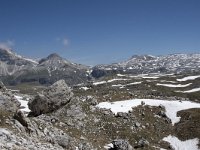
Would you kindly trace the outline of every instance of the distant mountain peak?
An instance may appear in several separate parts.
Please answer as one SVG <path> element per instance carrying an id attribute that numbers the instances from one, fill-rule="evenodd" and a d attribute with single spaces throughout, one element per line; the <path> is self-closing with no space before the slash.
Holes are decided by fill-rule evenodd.
<path id="1" fill-rule="evenodd" d="M 134 60 L 143 61 L 147 61 L 154 60 L 156 57 L 152 55 L 133 55 L 129 60 L 129 61 Z"/>
<path id="2" fill-rule="evenodd" d="M 47 57 L 47 59 L 58 58 L 62 59 L 63 58 L 56 53 L 53 53 L 51 54 Z"/>
<path id="3" fill-rule="evenodd" d="M 9 55 L 16 55 L 11 49 L 5 48 L 0 48 L 0 53 L 3 53 Z"/>
<path id="4" fill-rule="evenodd" d="M 45 58 L 42 58 L 39 62 L 39 64 L 49 61 L 59 61 L 57 60 L 62 61 L 64 61 L 64 58 L 63 58 L 56 53 L 53 53 L 49 55 Z"/>
<path id="5" fill-rule="evenodd" d="M 15 53 L 12 49 L 4 48 L 0 48 L 0 60 L 3 61 L 8 61 L 12 60 L 12 62 L 17 60 L 18 59 L 22 61 L 31 63 L 35 64 L 39 63 L 37 61 L 24 57 L 22 57 L 22 56 Z"/>

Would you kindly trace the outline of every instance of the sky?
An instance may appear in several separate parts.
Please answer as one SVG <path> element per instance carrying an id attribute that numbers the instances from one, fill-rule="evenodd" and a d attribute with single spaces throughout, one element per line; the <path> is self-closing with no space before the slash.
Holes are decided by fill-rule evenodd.
<path id="1" fill-rule="evenodd" d="M 163 55 L 175 53 L 200 53 L 200 0 L 0 0 L 0 47 L 9 47 L 19 54 L 27 57 L 36 58 L 42 58 L 47 56 L 52 53 L 57 53 L 61 56 L 73 62 L 89 65 L 105 64 L 122 61 L 129 58 L 133 55 L 151 54 L 152 55 Z"/>

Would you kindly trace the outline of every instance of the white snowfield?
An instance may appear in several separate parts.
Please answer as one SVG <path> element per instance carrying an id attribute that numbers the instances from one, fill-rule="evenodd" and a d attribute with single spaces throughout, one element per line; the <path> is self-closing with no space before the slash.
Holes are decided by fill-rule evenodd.
<path id="1" fill-rule="evenodd" d="M 25 112 L 30 112 L 30 109 L 28 107 L 28 101 L 24 100 L 23 101 L 23 97 L 15 95 L 15 98 L 20 102 L 22 107 L 25 107 L 19 110 L 21 110 Z"/>
<path id="2" fill-rule="evenodd" d="M 146 104 L 144 105 L 157 106 L 161 105 L 165 107 L 165 109 L 167 117 L 171 119 L 173 125 L 178 122 L 180 121 L 180 117 L 177 116 L 177 112 L 179 111 L 188 109 L 193 108 L 200 108 L 200 103 L 196 103 L 189 101 L 181 101 L 183 102 L 177 101 L 162 100 L 152 99 L 131 99 L 133 100 L 128 100 L 112 102 L 102 102 L 100 103 L 95 107 L 109 109 L 115 114 L 116 114 L 119 112 L 124 112 L 126 113 L 133 110 L 131 109 L 140 105 L 142 101 Z"/>
<path id="3" fill-rule="evenodd" d="M 195 88 L 190 90 L 184 91 L 177 91 L 175 92 L 186 93 L 191 93 L 200 91 L 200 88 Z"/>
<path id="4" fill-rule="evenodd" d="M 177 137 L 169 135 L 168 137 L 163 138 L 163 141 L 169 142 L 170 144 L 174 150 L 199 150 L 198 146 L 199 140 L 198 138 L 197 140 L 197 138 L 184 141 L 179 140 Z"/>
<path id="5" fill-rule="evenodd" d="M 192 84 L 193 83 L 183 84 L 163 84 L 157 83 L 156 85 L 160 86 L 171 87 L 186 87 Z"/>
<path id="6" fill-rule="evenodd" d="M 177 79 L 177 81 L 182 81 L 195 80 L 195 79 L 200 77 L 200 75 L 195 75 L 197 76 L 188 76 L 181 79 Z"/>

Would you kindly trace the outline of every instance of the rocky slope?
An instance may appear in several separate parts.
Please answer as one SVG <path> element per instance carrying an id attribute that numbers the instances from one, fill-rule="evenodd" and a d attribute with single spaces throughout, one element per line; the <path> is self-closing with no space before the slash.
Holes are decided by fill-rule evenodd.
<path id="1" fill-rule="evenodd" d="M 87 81 L 88 77 L 88 72 L 87 74 L 88 67 L 83 65 L 72 63 L 62 58 L 56 54 L 52 54 L 47 57 L 42 59 L 38 62 L 26 58 L 16 54 L 12 51 L 10 50 L 0 49 L 0 78 L 6 84 L 11 85 L 15 85 L 21 83 L 33 82 L 37 82 L 41 84 L 51 84 L 60 79 L 64 79 L 68 84 L 75 84 Z"/>
<path id="2" fill-rule="evenodd" d="M 177 93 L 174 91 L 183 91 L 199 86 L 200 79 L 198 75 L 189 76 L 181 75 L 176 76 L 172 75 L 155 75 L 156 79 L 149 75 L 144 76 L 140 75 L 136 76 L 118 74 L 116 77 L 111 76 L 100 81 L 92 83 L 83 84 L 75 86 L 71 89 L 62 79 L 48 87 L 41 90 L 29 99 L 28 105 L 31 111 L 26 117 L 16 100 L 16 96 L 1 84 L 0 95 L 5 98 L 0 101 L 0 108 L 4 108 L 0 115 L 0 149 L 32 149 L 36 150 L 43 149 L 56 149 L 79 150 L 126 150 L 141 149 L 145 150 L 166 149 L 173 149 L 175 146 L 175 150 L 186 148 L 198 149 L 198 145 L 200 136 L 199 124 L 200 126 L 199 109 L 199 91 L 193 93 L 197 96 L 192 100 L 197 103 L 194 108 L 179 110 L 176 115 L 180 117 L 180 121 L 172 124 L 173 120 L 169 115 L 170 108 L 176 103 L 180 106 L 189 100 L 190 93 Z M 118 107 L 122 110 L 127 108 L 126 104 L 122 102 L 117 106 L 117 101 L 132 99 L 136 99 L 147 98 L 142 101 L 136 106 L 132 107 L 128 105 L 131 111 L 114 113 L 112 109 L 100 108 L 100 103 L 108 101 L 109 106 Z M 154 100 L 158 99 L 162 101 L 163 105 L 154 105 L 148 104 L 148 99 Z M 174 87 L 162 87 L 156 83 L 168 83 L 167 86 L 171 84 L 180 86 Z M 176 139 L 176 145 L 167 141 L 173 140 Z M 180 142 L 192 142 L 185 145 Z M 164 106 L 167 101 L 170 107 Z M 20 95 L 20 93 L 15 93 L 15 94 Z M 186 87 L 180 85 L 187 85 Z"/>
<path id="3" fill-rule="evenodd" d="M 147 73 L 180 73 L 195 72 L 200 70 L 200 54 L 172 54 L 170 55 L 162 56 L 142 55 L 141 56 L 135 55 L 126 61 L 120 62 L 121 63 L 116 63 L 109 65 L 98 65 L 93 68 L 92 75 L 95 77 L 101 77 L 105 75 L 109 75 L 119 73 L 130 73 L 134 74 Z"/>
<path id="4" fill-rule="evenodd" d="M 12 75 L 19 71 L 20 70 L 25 70 L 29 68 L 32 68 L 37 65 L 37 62 L 34 61 L 30 59 L 25 58 L 19 55 L 18 55 L 11 50 L 7 49 L 0 49 L 0 76 L 5 76 Z"/>

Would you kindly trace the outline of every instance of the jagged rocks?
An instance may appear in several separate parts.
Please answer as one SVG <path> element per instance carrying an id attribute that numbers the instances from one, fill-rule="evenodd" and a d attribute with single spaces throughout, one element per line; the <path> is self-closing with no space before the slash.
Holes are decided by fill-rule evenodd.
<path id="1" fill-rule="evenodd" d="M 117 139 L 111 142 L 113 145 L 114 146 L 108 149 L 110 150 L 133 150 L 133 148 L 129 143 L 128 141 L 121 139 Z"/>
<path id="2" fill-rule="evenodd" d="M 71 91 L 71 90 L 67 85 L 64 80 L 60 80 L 56 82 L 51 86 L 45 90 L 41 93 L 38 94 L 35 98 L 30 101 L 29 101 L 28 105 L 31 111 L 31 115 L 36 116 L 40 115 L 41 114 L 52 112 L 56 110 L 70 102 L 71 98 L 72 98 L 73 94 Z"/>
<path id="3" fill-rule="evenodd" d="M 24 127 L 28 127 L 28 121 L 26 117 L 25 116 L 22 111 L 18 110 L 17 111 L 16 113 L 15 113 L 13 118 L 19 121 Z"/>
<path id="4" fill-rule="evenodd" d="M 0 111 L 12 112 L 12 113 L 16 112 L 19 108 L 20 107 L 20 103 L 19 103 L 11 92 L 6 89 L 2 82 L 0 82 Z"/>
<path id="5" fill-rule="evenodd" d="M 91 96 L 87 96 L 86 101 L 88 104 L 94 106 L 98 104 L 98 102 L 96 98 Z"/>
<path id="6" fill-rule="evenodd" d="M 139 140 L 138 145 L 134 148 L 141 148 L 149 145 L 149 143 L 146 139 L 142 138 L 143 139 Z"/>

